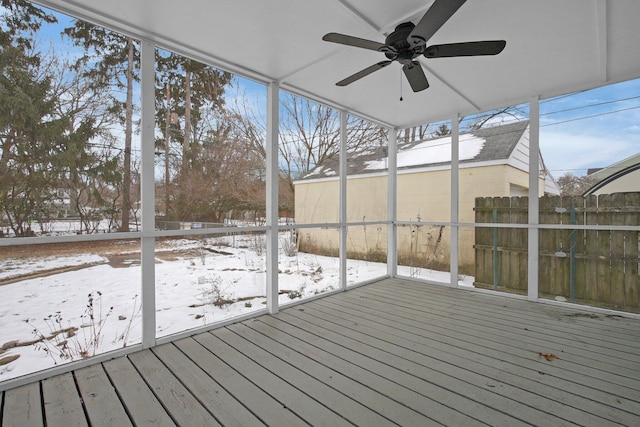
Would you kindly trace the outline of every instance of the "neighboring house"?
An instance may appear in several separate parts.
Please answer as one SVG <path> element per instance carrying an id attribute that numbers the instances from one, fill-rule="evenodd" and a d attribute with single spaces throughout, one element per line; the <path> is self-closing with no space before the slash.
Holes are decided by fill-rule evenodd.
<path id="1" fill-rule="evenodd" d="M 53 217 L 56 218 L 66 218 L 75 214 L 72 210 L 72 201 L 69 190 L 60 188 L 56 190 L 56 197 L 53 203 L 54 210 Z"/>
<path id="2" fill-rule="evenodd" d="M 624 192 L 640 192 L 640 152 L 623 160 L 607 167 L 595 170 L 594 172 L 588 174 L 587 178 L 594 183 L 589 190 L 584 193 L 585 196 L 591 195 L 610 194 Z"/>
<path id="3" fill-rule="evenodd" d="M 474 208 L 476 197 L 492 197 L 527 196 L 529 183 L 529 121 L 492 127 L 461 134 L 459 138 L 459 223 L 473 223 L 475 218 Z M 398 144 L 397 167 L 397 221 L 450 222 L 450 200 L 451 136 L 427 140 Z M 350 155 L 348 160 L 347 201 L 347 222 L 382 221 L 388 218 L 387 199 L 388 158 L 386 146 Z M 321 223 L 335 223 L 339 221 L 338 214 L 339 163 L 337 159 L 332 159 L 310 171 L 305 177 L 295 182 L 295 224 Z M 410 265 L 448 270 L 449 262 L 449 226 L 401 226 L 398 230 L 398 261 L 400 265 Z M 348 230 L 348 245 L 349 257 L 383 261 L 386 253 L 386 227 L 366 226 L 351 226 Z M 301 245 L 319 253 L 337 255 L 338 241 L 337 231 L 330 228 L 301 230 Z M 460 272 L 473 272 L 475 229 L 462 227 L 460 231 Z M 546 168 L 539 152 L 536 156 L 539 167 L 539 195 L 560 193 L 559 188 Z M 415 260 L 422 260 L 419 266 Z"/>

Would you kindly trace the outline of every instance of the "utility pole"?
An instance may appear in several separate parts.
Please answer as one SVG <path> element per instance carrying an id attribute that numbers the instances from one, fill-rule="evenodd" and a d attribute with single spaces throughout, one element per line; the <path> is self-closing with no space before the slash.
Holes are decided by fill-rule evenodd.
<path id="1" fill-rule="evenodd" d="M 169 209 L 169 196 L 170 174 L 169 153 L 170 139 L 169 135 L 170 133 L 171 111 L 170 105 L 171 95 L 170 86 L 168 82 L 166 85 L 166 98 L 167 106 L 166 113 L 165 136 L 165 221 L 168 221 Z"/>

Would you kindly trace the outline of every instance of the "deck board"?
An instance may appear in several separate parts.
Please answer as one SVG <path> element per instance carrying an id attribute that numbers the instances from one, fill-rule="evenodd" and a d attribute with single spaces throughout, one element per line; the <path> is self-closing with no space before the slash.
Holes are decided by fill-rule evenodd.
<path id="1" fill-rule="evenodd" d="M 103 365 L 109 377 L 118 391 L 131 418 L 136 425 L 172 426 L 176 425 L 160 403 L 155 395 L 146 384 L 129 359 L 122 357 L 105 362 Z"/>
<path id="2" fill-rule="evenodd" d="M 295 382 L 300 389 L 311 389 L 316 393 L 313 397 L 356 425 L 394 425 L 393 420 L 403 420 L 409 424 L 419 424 L 425 422 L 424 416 L 405 405 L 391 399 L 385 394 L 376 390 L 384 390 L 383 385 L 373 377 L 374 381 L 370 386 L 360 383 L 354 366 L 344 365 L 339 369 L 333 366 L 322 364 L 307 355 L 303 343 L 299 343 L 293 348 L 286 346 L 275 337 L 265 335 L 244 325 L 234 325 L 231 329 L 246 340 L 259 346 L 271 355 L 274 368 L 283 370 L 279 375 L 283 378 L 291 369 L 288 364 L 295 366 L 300 372 L 292 371 L 290 377 L 291 384 Z"/>
<path id="3" fill-rule="evenodd" d="M 306 425 L 302 419 L 268 393 L 251 382 L 194 339 L 190 338 L 177 341 L 174 345 L 212 377 L 231 394 L 266 425 L 288 425 L 293 426 Z"/>
<path id="4" fill-rule="evenodd" d="M 39 383 L 32 383 L 5 392 L 3 402 L 3 425 L 15 426 L 34 427 L 44 426 L 44 422 L 42 414 L 40 387 Z"/>
<path id="5" fill-rule="evenodd" d="M 88 416 L 88 421 L 91 426 L 131 426 L 133 425 L 115 389 L 109 380 L 101 364 L 97 364 L 88 367 L 82 368 L 74 372 L 81 398 Z"/>
<path id="6" fill-rule="evenodd" d="M 303 426 L 444 425 L 633 426 L 640 423 L 640 320 L 548 304 L 537 304 L 496 295 L 431 285 L 403 279 L 389 279 L 283 309 L 277 315 L 265 315 L 8 390 L 0 394 L 0 427 L 26 426 L 145 425 Z M 553 353 L 559 358 L 548 361 L 540 353 Z"/>
<path id="7" fill-rule="evenodd" d="M 377 333 L 374 330 L 362 329 L 362 332 L 356 332 L 349 334 L 347 339 L 367 341 L 371 346 L 366 353 L 369 357 L 391 365 L 409 375 L 417 377 L 410 383 L 413 388 L 442 403 L 475 418 L 479 421 L 504 425 L 512 425 L 525 424 L 519 417 L 518 407 L 513 408 L 513 402 L 509 402 L 497 395 L 485 391 L 497 387 L 501 391 L 505 386 L 488 376 L 484 377 L 476 375 L 469 371 L 469 360 L 464 360 L 456 366 L 450 364 L 449 360 L 444 361 L 426 351 L 419 351 L 417 347 L 410 350 L 399 341 L 381 334 L 375 340 L 367 332 Z M 510 406 L 512 410 L 510 415 L 504 413 Z M 421 386 L 420 381 L 429 382 L 427 386 Z"/>
<path id="8" fill-rule="evenodd" d="M 79 395 L 78 395 L 74 379 L 72 373 L 65 373 L 42 381 L 42 391 L 44 406 L 44 410 L 47 423 L 47 427 L 70 427 L 75 426 L 80 427 L 88 425 Z"/>
<path id="9" fill-rule="evenodd" d="M 304 318 L 284 313 L 277 316 L 261 319 L 260 325 L 256 321 L 248 326 L 270 333 L 268 327 L 278 329 L 288 334 L 290 338 L 298 337 L 313 345 L 313 349 L 296 343 L 296 348 L 320 362 L 344 371 L 348 370 L 358 374 L 360 380 L 372 387 L 377 383 L 379 388 L 413 409 L 424 414 L 426 423 L 430 420 L 440 423 L 454 425 L 468 425 L 478 418 L 463 414 L 454 408 L 464 407 L 477 414 L 487 412 L 485 406 L 440 388 L 428 381 L 401 369 L 404 359 L 390 359 L 390 353 L 385 353 L 367 344 L 340 335 L 329 329 L 322 329 L 320 320 L 308 324 Z M 490 412 L 486 418 L 494 420 L 498 418 L 494 412 Z"/>
<path id="10" fill-rule="evenodd" d="M 219 426 L 220 424 L 214 416 L 201 405 L 196 396 L 195 397 L 149 349 L 130 355 L 130 359 L 163 406 L 177 424 L 186 426 L 190 425 Z"/>
<path id="11" fill-rule="evenodd" d="M 216 329 L 214 333 L 198 335 L 194 338 L 203 345 L 221 357 L 224 361 L 250 381 L 256 386 L 270 393 L 284 406 L 312 425 L 330 426 L 335 425 L 352 425 L 323 405 L 272 372 L 265 369 L 251 358 L 220 338 L 220 331 Z M 227 331 L 223 336 L 231 334 Z"/>
<path id="12" fill-rule="evenodd" d="M 261 424 L 258 418 L 253 414 L 210 377 L 205 372 L 173 345 L 167 344 L 153 350 L 156 356 L 160 358 L 209 412 L 213 414 L 222 425 L 240 427 L 250 425 L 257 425 Z"/>

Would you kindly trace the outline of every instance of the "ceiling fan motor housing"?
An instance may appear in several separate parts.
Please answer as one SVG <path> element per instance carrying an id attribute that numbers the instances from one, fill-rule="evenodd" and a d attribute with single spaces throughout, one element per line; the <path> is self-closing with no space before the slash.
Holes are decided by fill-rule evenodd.
<path id="1" fill-rule="evenodd" d="M 414 57 L 414 53 L 411 49 L 411 46 L 408 40 L 409 35 L 415 26 L 412 22 L 406 22 L 398 25 L 393 32 L 386 37 L 385 41 L 385 45 L 391 47 L 390 51 L 385 52 L 386 57 L 391 60 L 397 60 L 403 64 L 410 62 Z"/>

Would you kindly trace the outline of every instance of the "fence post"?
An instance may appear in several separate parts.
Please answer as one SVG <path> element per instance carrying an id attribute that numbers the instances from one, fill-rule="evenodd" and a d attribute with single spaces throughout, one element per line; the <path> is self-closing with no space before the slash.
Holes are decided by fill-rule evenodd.
<path id="1" fill-rule="evenodd" d="M 498 231 L 497 227 L 492 228 L 493 236 L 493 289 L 496 290 L 498 289 Z M 492 210 L 492 222 L 497 224 L 497 208 L 494 206 Z"/>
<path id="2" fill-rule="evenodd" d="M 629 231 L 625 233 L 624 264 L 624 303 L 626 307 L 638 308 L 640 305 L 639 293 L 640 289 L 640 276 L 638 272 L 640 265 L 640 245 L 639 241 L 640 235 L 640 230 L 635 231 Z M 638 226 L 640 223 L 640 192 L 634 193 L 626 193 L 624 197 L 623 207 L 624 225 Z"/>
<path id="3" fill-rule="evenodd" d="M 570 275 L 569 279 L 570 283 L 570 302 L 575 303 L 576 301 L 576 237 L 576 230 L 572 229 L 570 232 Z M 571 205 L 570 210 L 570 225 L 577 225 L 575 207 Z"/>

